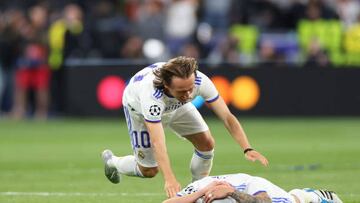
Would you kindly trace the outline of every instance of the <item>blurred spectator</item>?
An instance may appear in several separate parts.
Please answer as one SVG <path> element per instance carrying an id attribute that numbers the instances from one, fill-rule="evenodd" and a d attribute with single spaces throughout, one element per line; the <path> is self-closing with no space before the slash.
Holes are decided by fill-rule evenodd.
<path id="1" fill-rule="evenodd" d="M 202 20 L 203 21 L 209 24 L 215 31 L 216 32 L 225 32 L 228 28 L 230 24 L 230 20 L 229 16 L 232 3 L 233 0 L 221 0 L 223 1 L 215 0 L 204 0 L 202 1 L 201 2 L 201 6 L 203 15 Z"/>
<path id="2" fill-rule="evenodd" d="M 350 57 L 354 57 L 359 58 L 360 50 L 360 17 L 359 15 L 357 23 L 355 23 L 346 30 L 344 34 L 345 34 L 344 39 L 344 49 L 347 54 L 351 54 L 352 56 Z"/>
<path id="3" fill-rule="evenodd" d="M 74 4 L 68 4 L 64 9 L 62 17 L 51 24 L 49 30 L 49 41 L 50 51 L 49 62 L 52 69 L 56 70 L 60 69 L 63 64 L 65 59 L 69 57 L 82 57 L 84 56 L 81 44 L 81 36 L 84 30 L 83 15 L 82 9 L 78 5 Z"/>
<path id="4" fill-rule="evenodd" d="M 17 9 L 10 9 L 0 14 L 0 65 L 2 70 L 3 76 L 3 91 L 1 96 L 0 94 L 0 112 L 9 112 L 12 107 L 13 91 L 13 79 L 14 69 L 16 62 L 17 58 L 19 57 L 20 51 L 21 38 L 19 30 L 26 24 L 25 17 L 21 11 Z"/>
<path id="5" fill-rule="evenodd" d="M 360 58 L 359 60 L 360 52 L 360 17 L 359 15 L 358 22 L 354 24 L 347 29 L 345 33 L 344 45 L 344 49 L 347 56 L 347 64 L 352 65 L 360 65 Z"/>
<path id="6" fill-rule="evenodd" d="M 164 41 L 164 26 L 165 18 L 164 7 L 164 3 L 160 0 L 145 0 L 144 4 L 139 8 L 138 17 L 136 23 L 137 31 L 137 35 L 138 35 L 144 40 L 146 40 L 152 38 L 158 39 Z"/>
<path id="7" fill-rule="evenodd" d="M 198 48 L 199 52 L 199 58 L 207 58 L 209 54 L 214 48 L 223 36 L 227 34 L 227 32 L 223 33 L 214 34 L 214 32 L 211 26 L 207 23 L 201 22 L 203 23 L 199 23 L 196 32 L 196 36 L 194 40 L 194 45 Z"/>
<path id="8" fill-rule="evenodd" d="M 90 53 L 88 53 L 85 55 L 91 57 L 104 58 L 118 58 L 120 49 L 124 44 L 127 38 L 134 33 L 129 24 L 125 18 L 121 13 L 116 12 L 115 8 L 111 1 L 108 0 L 104 1 L 100 1 L 94 4 L 93 9 L 92 16 L 88 20 L 90 24 L 91 34 L 91 47 L 89 46 Z"/>
<path id="9" fill-rule="evenodd" d="M 328 57 L 325 51 L 322 49 L 320 44 L 318 40 L 316 38 L 312 40 L 309 46 L 308 54 L 306 60 L 305 65 L 304 63 L 305 68 L 316 68 L 318 67 L 325 68 L 330 66 L 330 62 Z"/>
<path id="10" fill-rule="evenodd" d="M 260 39 L 254 36 L 254 49 L 249 53 L 244 53 L 248 39 L 242 35 L 238 40 L 238 49 L 232 50 L 232 40 L 228 37 L 228 33 L 234 25 L 254 27 L 260 36 L 264 33 L 288 33 L 292 30 L 298 30 L 299 20 L 306 19 L 315 23 L 335 19 L 339 16 L 346 28 L 353 24 L 360 11 L 359 0 L 221 0 L 125 0 L 121 1 L 113 0 L 69 1 L 71 0 L 59 1 L 42 0 L 42 5 L 48 5 L 50 26 L 49 33 L 49 41 L 50 51 L 48 61 L 53 71 L 55 86 L 63 86 L 63 82 L 55 82 L 61 81 L 63 64 L 67 58 L 100 58 L 143 59 L 150 60 L 146 54 L 142 53 L 148 41 L 157 40 L 165 47 L 162 54 L 164 59 L 180 54 L 198 55 L 199 59 L 211 59 L 220 62 L 239 62 L 243 64 L 251 64 L 258 62 L 256 56 L 260 56 L 268 48 L 258 46 Z M 39 1 L 4 0 L 0 2 L 0 11 L 4 17 L 11 10 L 19 9 L 12 18 L 3 17 L 15 21 L 16 26 L 8 23 L 0 29 L 0 50 L 12 50 L 6 52 L 2 51 L 1 58 L 5 79 L 9 75 L 13 62 L 13 58 L 17 58 L 20 40 L 17 39 L 27 28 L 20 16 Z M 63 100 L 63 95 L 53 95 L 55 101 Z M 321 39 L 321 43 L 328 49 L 328 45 Z M 299 54 L 291 50 L 293 55 Z M 333 56 L 333 52 L 329 53 Z"/>
<path id="11" fill-rule="evenodd" d="M 260 64 L 268 66 L 272 66 L 277 65 L 284 61 L 283 56 L 279 53 L 277 51 L 275 46 L 273 42 L 269 40 L 265 40 L 259 44 L 259 56 L 258 60 Z"/>
<path id="12" fill-rule="evenodd" d="M 285 23 L 288 28 L 294 29 L 296 28 L 299 21 L 305 17 L 305 13 L 306 7 L 305 3 L 303 3 L 303 0 L 290 0 L 291 3 L 286 13 L 287 18 L 283 20 L 285 21 Z"/>
<path id="13" fill-rule="evenodd" d="M 321 18 L 321 11 L 320 7 L 316 4 L 309 4 L 306 9 L 306 16 L 308 19 L 313 21 L 318 20 Z"/>
<path id="14" fill-rule="evenodd" d="M 15 75 L 15 86 L 14 105 L 12 111 L 12 117 L 15 119 L 21 119 L 26 115 L 28 103 L 29 91 L 34 90 L 35 106 L 35 118 L 43 120 L 47 118 L 49 102 L 49 92 L 50 70 L 47 64 L 47 39 L 46 35 L 47 17 L 47 10 L 43 6 L 37 5 L 29 9 L 29 23 L 25 25 L 22 30 L 23 40 L 24 38 L 21 58 L 19 58 Z"/>
<path id="15" fill-rule="evenodd" d="M 240 56 L 240 63 L 243 65 L 250 65 L 256 62 L 257 47 L 257 43 L 259 39 L 259 33 L 260 33 L 256 26 L 249 25 L 245 25 L 235 24 L 231 26 L 230 31 L 230 35 L 236 39 L 237 45 L 237 51 L 239 52 Z"/>
<path id="16" fill-rule="evenodd" d="M 85 26 L 83 19 L 84 16 L 82 8 L 78 5 L 74 4 L 68 4 L 64 9 L 64 21 L 66 29 L 64 39 L 64 49 L 63 51 L 64 55 L 64 59 L 82 57 L 86 56 L 86 52 L 90 46 L 90 44 L 85 44 L 86 37 L 84 32 Z M 91 41 L 86 41 L 88 43 Z"/>
<path id="17" fill-rule="evenodd" d="M 183 46 L 181 50 L 180 55 L 188 57 L 191 57 L 196 59 L 200 59 L 200 53 L 199 49 L 196 45 L 192 43 L 188 43 Z"/>
<path id="18" fill-rule="evenodd" d="M 243 12 L 247 13 L 246 14 L 246 15 L 244 23 L 249 24 L 255 25 L 261 30 L 266 30 L 275 29 L 281 27 L 283 27 L 282 22 L 283 24 L 283 20 L 282 13 L 278 7 L 270 1 L 266 0 L 245 0 L 242 6 Z"/>
<path id="19" fill-rule="evenodd" d="M 272 32 L 268 33 L 264 32 L 260 34 L 258 52 L 261 57 L 258 59 L 259 63 L 264 63 L 280 65 L 281 64 L 296 64 L 299 60 L 299 46 L 297 42 L 298 36 L 294 33 L 287 32 L 287 33 L 280 32 L 278 33 Z"/>
<path id="20" fill-rule="evenodd" d="M 166 43 L 172 55 L 177 55 L 181 48 L 183 44 L 185 44 L 191 41 L 196 28 L 197 23 L 198 19 L 197 20 L 196 12 L 198 7 L 197 0 L 172 0 L 170 3 L 166 13 L 165 31 Z"/>
<path id="21" fill-rule="evenodd" d="M 337 0 L 337 8 L 336 6 L 337 11 L 345 29 L 349 28 L 350 27 L 355 23 L 356 23 L 358 18 L 360 14 L 360 4 L 358 0 Z"/>
<path id="22" fill-rule="evenodd" d="M 283 23 L 282 18 L 283 20 L 282 13 L 278 7 L 271 2 L 269 1 L 261 1 L 256 4 L 255 5 L 254 7 L 258 9 L 259 14 L 258 16 L 253 14 L 251 14 L 252 18 L 253 18 L 253 22 L 252 24 L 258 25 L 260 29 L 264 30 L 268 30 L 275 29 L 280 27 L 284 27 Z"/>
<path id="23" fill-rule="evenodd" d="M 141 1 L 143 0 L 124 0 L 123 3 L 123 11 L 130 22 L 134 22 L 137 21 L 138 16 L 139 12 L 139 9 L 141 5 Z"/>
<path id="24" fill-rule="evenodd" d="M 78 5 L 74 4 L 67 4 L 64 9 L 61 17 L 55 21 L 50 25 L 48 37 L 49 37 L 49 45 L 50 51 L 49 60 L 49 64 L 53 72 L 52 89 L 52 95 L 54 108 L 55 112 L 62 112 L 65 108 L 62 102 L 65 98 L 65 79 L 64 72 L 63 68 L 64 62 L 67 58 L 76 57 L 83 58 L 89 45 L 84 45 L 84 32 L 83 11 Z"/>
<path id="25" fill-rule="evenodd" d="M 277 6 L 278 8 L 282 10 L 286 10 L 289 9 L 294 1 L 294 0 L 267 0 L 269 1 L 273 4 Z M 295 1 L 299 1 L 299 0 L 295 0 Z M 302 0 L 300 0 L 300 1 L 304 1 Z"/>
<path id="26" fill-rule="evenodd" d="M 140 37 L 136 36 L 132 36 L 128 38 L 121 50 L 120 56 L 123 58 L 132 59 L 142 59 L 143 57 L 142 47 L 143 45 L 143 41 Z"/>
<path id="27" fill-rule="evenodd" d="M 322 0 L 309 0 L 309 1 L 307 5 L 306 12 L 305 14 L 307 18 L 311 20 L 326 19 L 338 19 L 338 16 L 334 10 Z"/>
<path id="28" fill-rule="evenodd" d="M 1 64 L 0 65 L 0 105 L 2 100 L 3 94 L 5 83 L 3 77 L 4 79 L 3 74 L 3 72 Z M 1 116 L 1 112 L 0 110 L 0 114 Z M 1 111 L 1 107 L 0 109 Z"/>
<path id="29" fill-rule="evenodd" d="M 208 58 L 208 61 L 215 64 L 220 63 L 226 63 L 235 64 L 240 62 L 240 54 L 237 50 L 238 43 L 239 43 L 238 39 L 232 36 L 228 35 L 226 38 L 222 39 L 218 45 L 210 54 Z"/>
<path id="30" fill-rule="evenodd" d="M 2 112 L 1 104 L 2 104 L 3 93 L 5 85 L 4 77 L 3 75 L 2 58 L 0 58 L 1 59 L 0 62 L 0 116 Z M 3 14 L 0 11 L 0 39 L 2 38 L 1 35 L 2 32 L 3 34 L 3 31 L 6 25 Z M 2 47 L 3 43 L 4 42 L 0 41 L 0 55 L 1 55 L 3 51 L 4 51 Z"/>

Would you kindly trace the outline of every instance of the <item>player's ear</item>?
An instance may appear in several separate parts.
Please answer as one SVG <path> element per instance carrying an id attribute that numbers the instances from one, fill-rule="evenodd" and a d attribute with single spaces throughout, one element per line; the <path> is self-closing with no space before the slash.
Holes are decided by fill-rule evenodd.
<path id="1" fill-rule="evenodd" d="M 164 89 L 170 89 L 170 86 L 166 84 L 164 84 Z"/>

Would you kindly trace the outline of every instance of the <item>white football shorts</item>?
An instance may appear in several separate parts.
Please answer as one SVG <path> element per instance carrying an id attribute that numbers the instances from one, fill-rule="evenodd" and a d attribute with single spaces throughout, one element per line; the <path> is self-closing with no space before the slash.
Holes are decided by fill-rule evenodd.
<path id="1" fill-rule="evenodd" d="M 125 115 L 130 137 L 133 150 L 137 161 L 141 166 L 148 167 L 156 167 L 157 163 L 155 159 L 151 145 L 149 134 L 145 125 L 144 117 L 135 112 L 125 106 L 124 109 Z M 185 137 L 185 136 L 207 131 L 209 130 L 208 126 L 199 112 L 193 104 L 189 102 L 171 113 L 167 113 L 163 115 L 161 121 L 164 128 L 168 127 L 176 134 L 180 137 Z"/>

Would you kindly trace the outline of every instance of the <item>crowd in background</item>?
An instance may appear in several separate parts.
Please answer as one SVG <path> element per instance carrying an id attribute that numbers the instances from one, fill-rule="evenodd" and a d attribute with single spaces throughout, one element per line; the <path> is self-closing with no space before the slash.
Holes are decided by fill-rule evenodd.
<path id="1" fill-rule="evenodd" d="M 27 98 L 29 89 L 34 89 L 33 97 L 36 116 L 41 119 L 46 118 L 49 107 L 49 89 L 61 89 L 62 73 L 65 62 L 70 58 L 93 59 L 104 59 L 164 61 L 174 56 L 181 55 L 191 56 L 210 63 L 231 63 L 245 65 L 261 63 L 265 65 L 284 64 L 301 64 L 328 67 L 332 65 L 331 57 L 321 42 L 313 38 L 304 53 L 298 39 L 299 22 L 304 19 L 310 22 L 320 20 L 335 20 L 341 24 L 341 33 L 349 32 L 355 40 L 349 42 L 350 49 L 360 50 L 360 26 L 360 0 L 354 0 L 161 0 L 81 0 L 75 1 L 65 0 L 61 1 L 49 0 L 2 0 L 0 4 L 0 93 L 1 109 L 17 119 L 23 118 L 26 114 Z M 250 38 L 242 37 L 240 33 L 248 33 Z M 62 96 L 58 93 L 54 98 Z"/>

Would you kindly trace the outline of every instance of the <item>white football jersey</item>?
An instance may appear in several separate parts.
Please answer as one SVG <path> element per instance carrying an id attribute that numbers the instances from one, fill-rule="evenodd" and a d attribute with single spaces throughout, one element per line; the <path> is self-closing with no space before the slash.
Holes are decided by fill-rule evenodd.
<path id="1" fill-rule="evenodd" d="M 264 178 L 253 176 L 247 174 L 239 173 L 237 174 L 232 174 L 217 176 L 210 176 L 194 182 L 190 184 L 182 190 L 176 195 L 180 196 L 184 196 L 195 192 L 205 187 L 214 181 L 224 181 L 230 184 L 234 187 L 239 191 L 251 195 L 255 195 L 261 192 L 266 192 L 272 200 L 272 202 L 283 203 L 295 203 L 295 202 L 292 196 L 282 189 Z M 197 202 L 203 202 L 200 198 Z"/>
<path id="2" fill-rule="evenodd" d="M 160 122 L 162 117 L 167 114 L 172 112 L 180 107 L 185 104 L 175 98 L 165 94 L 163 90 L 158 89 L 154 87 L 153 82 L 155 76 L 152 71 L 157 68 L 161 68 L 165 63 L 161 63 L 156 63 L 145 68 L 138 72 L 132 77 L 124 91 L 123 100 L 123 105 L 127 107 L 141 116 L 148 122 Z M 211 80 L 204 74 L 197 70 L 195 81 L 195 88 L 192 94 L 192 99 L 199 95 L 203 97 L 205 101 L 210 102 L 214 101 L 218 98 L 219 94 Z"/>

